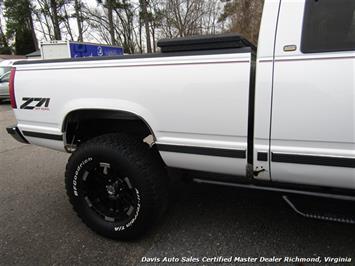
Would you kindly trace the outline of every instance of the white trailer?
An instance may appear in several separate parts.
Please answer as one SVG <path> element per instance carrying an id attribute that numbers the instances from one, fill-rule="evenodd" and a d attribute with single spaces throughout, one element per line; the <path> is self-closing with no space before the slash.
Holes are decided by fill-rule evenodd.
<path id="1" fill-rule="evenodd" d="M 40 47 L 42 60 L 55 59 L 64 59 L 85 57 L 89 57 L 116 56 L 125 54 L 122 47 L 102 44 L 87 43 L 70 41 L 47 41 L 45 42 L 41 42 Z"/>

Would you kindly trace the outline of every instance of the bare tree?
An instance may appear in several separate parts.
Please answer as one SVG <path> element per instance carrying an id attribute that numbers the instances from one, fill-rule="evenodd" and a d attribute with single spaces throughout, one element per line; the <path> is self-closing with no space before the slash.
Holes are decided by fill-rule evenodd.
<path id="1" fill-rule="evenodd" d="M 135 34 L 136 30 L 135 23 L 135 19 L 136 15 L 134 5 L 130 2 L 126 0 L 122 0 L 122 5 L 115 9 L 115 12 L 117 16 L 116 27 L 117 34 L 119 41 L 126 51 L 133 54 L 136 50 L 137 43 L 136 40 L 137 35 Z"/>
<path id="2" fill-rule="evenodd" d="M 217 33 L 218 19 L 217 15 L 221 7 L 221 2 L 210 0 L 170 0 L 170 1 L 161 1 L 161 13 L 163 17 L 161 28 L 164 37 L 181 37 L 200 34 Z"/>
<path id="3" fill-rule="evenodd" d="M 149 1 L 150 15 L 150 28 L 152 39 L 153 47 L 153 51 L 156 52 L 157 46 L 157 38 L 159 38 L 159 33 L 162 26 L 162 22 L 164 15 L 163 17 L 161 2 L 160 0 L 151 0 Z"/>
<path id="4" fill-rule="evenodd" d="M 81 11 L 82 3 L 80 0 L 74 0 L 74 5 L 76 21 L 77 21 L 78 33 L 78 41 L 83 42 L 83 19 Z"/>
<path id="5" fill-rule="evenodd" d="M 220 1 L 214 0 L 102 0 L 95 0 L 99 4 L 95 7 L 86 3 L 82 0 L 30 0 L 35 3 L 34 15 L 37 32 L 41 33 L 43 39 L 50 40 L 62 38 L 83 41 L 85 37 L 90 40 L 123 46 L 127 53 L 156 51 L 156 41 L 160 38 L 170 38 L 201 34 L 213 34 L 221 32 L 226 21 L 231 24 L 232 17 L 228 16 L 224 19 L 220 19 L 224 4 Z"/>
<path id="6" fill-rule="evenodd" d="M 115 7 L 117 3 L 116 0 L 97 0 L 97 2 L 103 6 L 106 10 L 107 14 L 109 30 L 110 38 L 110 43 L 114 45 L 116 44 L 115 32 L 114 25 L 114 20 L 113 16 L 114 8 Z"/>
<path id="7" fill-rule="evenodd" d="M 134 53 L 137 49 L 141 50 L 138 39 L 139 39 L 139 27 L 138 16 L 139 6 L 133 4 L 133 1 L 123 0 L 118 4 L 117 2 L 114 6 L 112 16 L 112 26 L 108 15 L 107 14 L 107 8 L 101 9 L 87 8 L 83 9 L 84 16 L 90 18 L 88 22 L 91 28 L 95 30 L 98 35 L 107 43 L 122 45 L 126 52 L 130 53 Z M 113 36 L 116 38 L 112 41 Z"/>
<path id="8" fill-rule="evenodd" d="M 36 19 L 36 23 L 40 23 L 40 31 L 44 30 L 43 34 L 45 34 L 49 39 L 54 40 L 62 40 L 62 33 L 63 29 L 67 29 L 69 24 L 65 25 L 66 19 L 70 19 L 69 18 L 66 13 L 66 9 L 67 1 L 63 0 L 60 1 L 56 0 L 33 0 L 35 7 L 34 12 Z"/>
<path id="9" fill-rule="evenodd" d="M 257 44 L 261 18 L 262 11 L 264 0 L 232 0 L 227 2 L 224 8 L 224 12 L 221 14 L 220 21 L 229 21 L 229 31 L 234 32 L 239 32 L 248 39 L 255 44 Z"/>
<path id="10" fill-rule="evenodd" d="M 4 10 L 4 1 L 2 0 L 0 0 L 0 18 L 1 16 L 0 23 L 0 38 L 2 46 L 8 48 L 9 46 L 9 44 L 4 30 L 2 20 L 4 19 L 5 21 Z"/>
<path id="11" fill-rule="evenodd" d="M 140 0 L 141 13 L 142 19 L 143 20 L 146 34 L 146 40 L 147 48 L 147 52 L 150 53 L 152 52 L 151 41 L 150 29 L 149 22 L 149 15 L 147 7 L 148 6 L 147 1 L 148 0 Z"/>
<path id="12" fill-rule="evenodd" d="M 71 24 L 71 16 L 68 12 L 67 7 L 65 4 L 63 7 L 63 15 L 62 20 L 67 32 L 70 37 L 71 40 L 74 40 L 74 35 Z"/>
<path id="13" fill-rule="evenodd" d="M 109 22 L 105 12 L 103 10 L 99 9 L 95 9 L 86 7 L 82 9 L 83 15 L 90 18 L 88 21 L 89 26 L 91 30 L 90 35 L 93 39 L 102 40 L 99 42 L 111 43 L 112 40 L 110 35 Z"/>
<path id="14" fill-rule="evenodd" d="M 60 40 L 62 39 L 61 34 L 59 23 L 58 12 L 58 5 L 56 0 L 50 0 L 50 1 L 51 16 L 50 17 L 52 21 L 54 32 L 54 36 L 56 40 Z"/>
<path id="15" fill-rule="evenodd" d="M 35 8 L 33 12 L 35 17 L 35 22 L 41 27 L 36 29 L 38 31 L 42 34 L 45 40 L 50 40 L 54 39 L 54 35 L 53 33 L 51 24 L 49 20 L 49 16 L 50 12 L 49 7 L 47 1 L 40 0 L 36 0 L 36 4 L 37 8 Z"/>
<path id="16" fill-rule="evenodd" d="M 201 23 L 202 33 L 207 34 L 215 34 L 220 33 L 223 29 L 223 24 L 222 26 L 219 20 L 220 15 L 223 9 L 222 4 L 218 1 L 209 0 L 204 2 L 204 14 L 201 19 Z"/>

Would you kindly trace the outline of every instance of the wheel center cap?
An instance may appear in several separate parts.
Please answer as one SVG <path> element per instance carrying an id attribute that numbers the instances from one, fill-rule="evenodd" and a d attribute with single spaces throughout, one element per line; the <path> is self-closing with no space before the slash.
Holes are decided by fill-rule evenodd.
<path id="1" fill-rule="evenodd" d="M 110 196 L 115 196 L 116 192 L 115 187 L 112 185 L 108 185 L 106 186 L 107 192 Z"/>

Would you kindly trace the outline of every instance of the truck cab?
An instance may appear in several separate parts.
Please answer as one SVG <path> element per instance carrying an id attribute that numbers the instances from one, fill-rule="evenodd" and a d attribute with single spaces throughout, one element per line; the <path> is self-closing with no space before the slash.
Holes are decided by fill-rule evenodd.
<path id="1" fill-rule="evenodd" d="M 319 1 L 309 0 L 303 1 L 281 0 L 266 4 L 261 29 L 257 63 L 255 115 L 255 135 L 254 166 L 268 170 L 261 173 L 257 178 L 275 181 L 332 187 L 355 188 L 355 79 L 355 3 L 351 1 Z"/>

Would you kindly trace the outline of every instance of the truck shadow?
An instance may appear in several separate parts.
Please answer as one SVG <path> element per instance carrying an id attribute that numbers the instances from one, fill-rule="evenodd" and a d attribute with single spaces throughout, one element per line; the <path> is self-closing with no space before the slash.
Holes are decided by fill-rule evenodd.
<path id="1" fill-rule="evenodd" d="M 172 203 L 165 222 L 158 231 L 160 243 L 168 243 L 172 241 L 175 246 L 180 246 L 182 250 L 189 250 L 194 254 L 206 254 L 235 255 L 256 256 L 342 256 L 355 257 L 355 225 L 309 219 L 298 215 L 283 201 L 280 194 L 267 192 L 255 191 L 209 185 L 204 185 L 193 183 L 179 183 L 174 187 Z M 340 204 L 337 208 L 343 208 Z"/>

